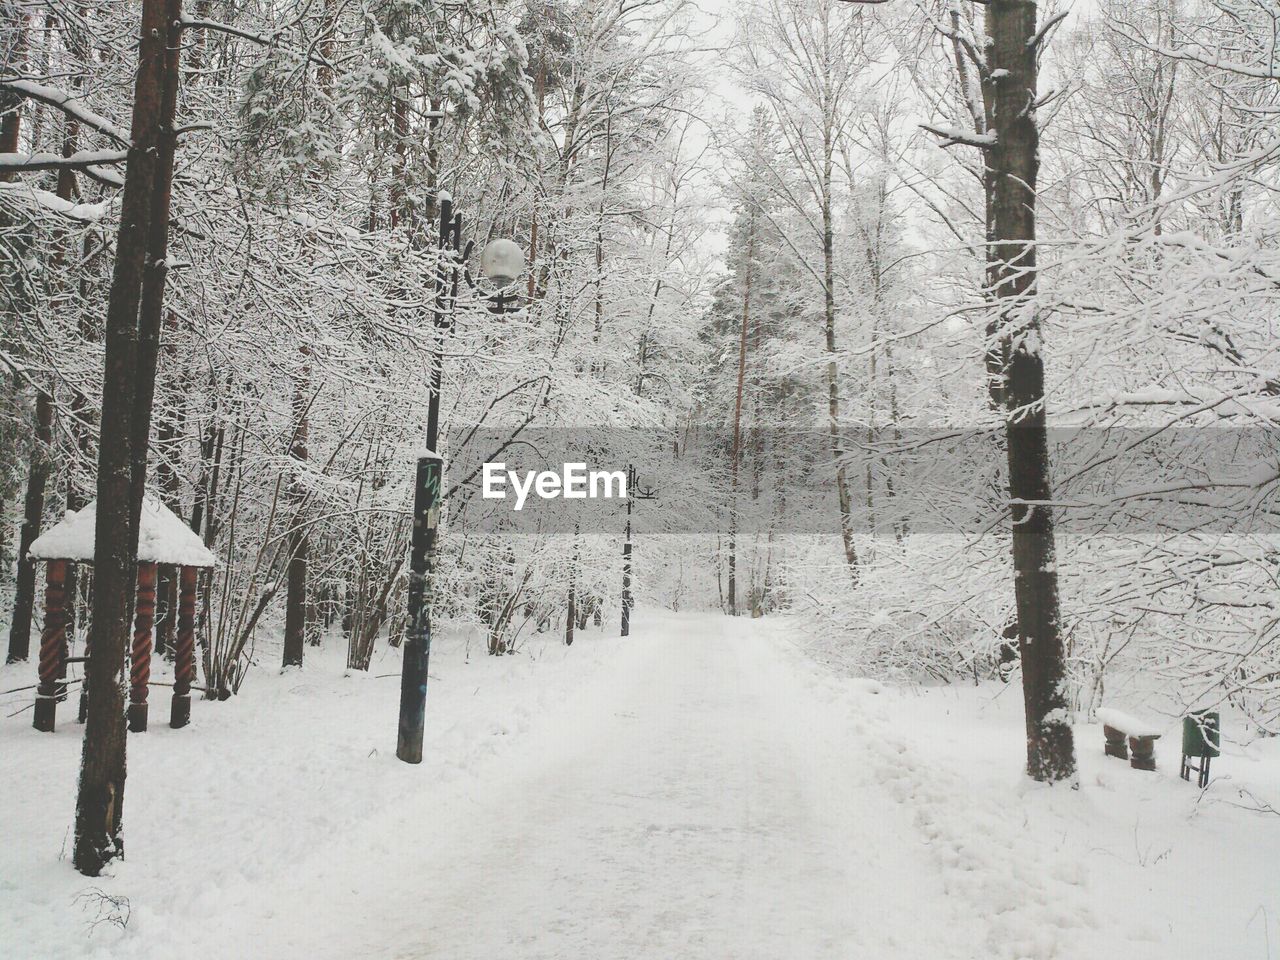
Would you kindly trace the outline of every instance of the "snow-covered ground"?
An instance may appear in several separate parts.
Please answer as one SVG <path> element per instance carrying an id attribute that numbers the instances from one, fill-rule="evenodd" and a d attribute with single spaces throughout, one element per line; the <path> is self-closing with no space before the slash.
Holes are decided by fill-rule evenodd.
<path id="1" fill-rule="evenodd" d="M 336 652 L 315 654 L 302 672 L 250 676 L 243 695 L 221 705 L 196 701 L 189 729 L 169 731 L 163 687 L 153 690 L 155 726 L 130 738 L 125 861 L 95 882 L 75 874 L 67 858 L 80 734 L 68 702 L 53 736 L 31 731 L 29 711 L 0 720 L 0 954 L 7 958 L 186 958 L 524 960 L 728 960 L 1051 958 L 1280 958 L 1280 818 L 1236 805 L 1280 800 L 1280 751 L 1259 749 L 1220 760 L 1207 793 L 1177 779 L 1176 737 L 1160 741 L 1160 771 L 1146 775 L 1102 755 L 1099 727 L 1078 728 L 1082 789 L 1040 788 L 1021 777 L 1022 719 L 1015 686 L 894 689 L 835 675 L 800 651 L 795 623 L 641 611 L 630 639 L 590 632 L 571 648 L 533 641 L 520 656 L 489 659 L 455 641 L 434 652 L 424 764 L 412 768 L 394 759 L 398 661 L 391 651 L 365 676 L 344 676 Z M 115 911 L 98 894 L 128 899 L 128 927 L 93 920 Z M 30 682 L 34 667 L 0 669 L 0 690 Z"/>

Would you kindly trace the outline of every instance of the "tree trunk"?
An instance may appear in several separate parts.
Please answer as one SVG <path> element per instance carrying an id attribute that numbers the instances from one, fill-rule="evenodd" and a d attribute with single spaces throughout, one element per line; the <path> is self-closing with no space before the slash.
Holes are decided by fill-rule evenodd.
<path id="1" fill-rule="evenodd" d="M 148 242 L 148 256 L 143 281 L 139 313 L 138 384 L 134 407 L 133 492 L 135 512 L 140 508 L 146 485 L 150 429 L 160 346 L 162 322 L 176 328 L 176 320 L 171 313 L 164 320 L 163 299 L 167 276 L 168 226 L 176 146 L 175 120 L 179 78 L 180 31 L 170 26 L 171 35 L 166 49 L 165 82 L 162 98 L 156 175 Z M 163 653 L 172 648 L 173 614 L 176 603 L 176 584 L 172 568 L 164 566 L 158 593 L 162 617 L 155 645 L 156 653 Z M 167 460 L 162 458 L 158 471 L 162 489 L 166 494 L 176 482 Z M 166 0 L 166 22 L 171 25 L 181 18 L 180 0 Z M 169 452 L 166 448 L 161 454 L 166 458 Z"/>
<path id="2" fill-rule="evenodd" d="M 604 164 L 601 177 L 601 193 L 599 206 L 596 218 L 595 245 L 595 271 L 594 322 L 593 339 L 597 343 L 601 336 L 604 321 L 603 292 L 604 262 L 603 224 L 605 219 L 613 154 L 612 135 L 612 116 L 605 121 Z"/>
<path id="3" fill-rule="evenodd" d="M 27 48 L 27 10 L 22 6 L 5 4 L 4 18 L 12 39 L 4 67 L 11 75 L 21 75 L 24 71 Z M 21 98 L 7 90 L 0 93 L 0 153 L 17 153 L 20 140 L 21 124 Z M 0 181 L 11 181 L 16 176 L 13 171 L 0 172 Z"/>
<path id="4" fill-rule="evenodd" d="M 159 109 L 153 189 L 147 237 L 147 255 L 143 274 L 138 319 L 137 384 L 134 399 L 132 461 L 132 522 L 135 534 L 146 484 L 149 440 L 163 317 L 163 299 L 167 276 L 167 246 L 176 143 L 175 120 L 179 80 L 181 0 L 164 0 L 164 14 L 168 32 L 164 49 L 163 80 Z"/>
<path id="5" fill-rule="evenodd" d="M 1030 0 L 988 0 L 985 25 L 991 41 L 991 66 L 983 81 L 984 95 L 995 126 L 996 144 L 989 150 L 988 167 L 994 242 L 989 248 L 990 275 L 998 304 L 1001 348 L 1007 358 L 1004 381 L 1009 489 L 1012 506 L 1015 589 L 1026 718 L 1028 773 L 1038 781 L 1075 780 L 1076 769 L 1072 730 L 1065 686 L 1065 661 L 1060 630 L 1053 513 L 1043 502 L 1051 498 L 1044 398 L 1044 371 L 1039 320 L 1035 310 L 1036 278 L 1036 188 L 1038 169 L 1038 132 L 1034 110 L 1037 82 L 1036 4 Z"/>
<path id="6" fill-rule="evenodd" d="M 68 637 L 76 637 L 79 598 L 82 591 L 85 608 L 92 607 L 92 578 L 87 568 L 82 572 L 77 564 L 70 564 L 67 570 L 65 584 L 65 602 Z M 90 458 L 90 430 L 88 422 L 88 399 L 78 389 L 73 396 L 71 404 L 71 429 L 81 457 L 87 462 Z M 65 501 L 66 511 L 77 511 L 86 505 L 87 499 L 78 484 L 78 478 L 74 466 L 78 462 L 75 456 L 67 458 Z M 87 681 L 81 684 L 78 712 L 78 722 L 83 723 L 87 717 L 88 685 Z M 89 653 L 87 641 L 81 650 L 81 655 L 87 657 Z"/>
<path id="7" fill-rule="evenodd" d="M 299 525 L 290 536 L 291 548 L 287 570 L 286 609 L 282 666 L 302 666 L 306 636 L 306 608 L 308 553 L 309 541 Z M 301 518 L 295 517 L 295 524 L 301 524 Z"/>
<path id="8" fill-rule="evenodd" d="M 755 215 L 754 209 L 749 217 L 743 298 L 739 336 L 739 350 L 734 415 L 731 469 L 731 503 L 728 572 L 728 604 L 730 616 L 737 616 L 737 500 L 739 480 L 739 464 L 741 449 L 741 417 L 744 389 L 750 304 L 755 248 Z"/>
<path id="9" fill-rule="evenodd" d="M 179 499 L 178 475 L 175 466 L 181 452 L 182 425 L 186 415 L 182 412 L 180 394 L 187 392 L 179 385 L 179 395 L 175 395 L 174 408 L 162 411 L 157 428 L 157 446 L 159 455 L 156 465 L 156 480 L 163 503 L 177 515 L 182 515 Z M 158 574 L 155 654 L 172 657 L 175 645 L 179 602 L 180 567 L 162 564 Z M 177 315 L 170 309 L 165 315 L 165 329 L 168 337 L 163 350 L 172 369 L 176 352 L 173 338 L 178 328 Z"/>
<path id="10" fill-rule="evenodd" d="M 306 633 L 307 587 L 309 540 L 302 514 L 305 494 L 299 478 L 296 474 L 291 486 L 294 505 L 287 577 L 286 612 L 284 635 L 283 666 L 302 666 Z M 299 465 L 307 461 L 309 424 L 306 388 L 309 378 L 309 348 L 304 345 L 302 349 L 304 360 L 304 368 L 295 392 L 294 400 L 295 428 L 289 454 Z"/>
<path id="11" fill-rule="evenodd" d="M 17 590 L 10 634 L 9 660 L 26 659 L 35 595 L 36 566 L 26 561 L 27 549 L 40 533 L 47 481 L 52 462 L 52 398 L 46 391 L 40 391 L 37 397 L 36 434 L 37 444 L 31 460 L 20 542 Z M 64 266 L 66 238 L 60 235 L 51 260 L 54 294 L 51 298 L 55 311 L 65 309 L 69 299 L 60 292 L 67 287 L 69 278 L 61 275 L 60 268 Z M 66 577 L 66 613 L 69 637 L 73 635 L 77 578 L 75 565 L 70 565 Z M 63 119 L 62 156 L 73 156 L 77 144 L 79 124 L 68 114 Z M 56 183 L 56 196 L 69 202 L 74 196 L 74 174 L 70 169 L 59 170 Z M 0 150 L 11 151 L 17 148 L 17 112 L 11 132 L 7 125 L 0 137 Z M 68 477 L 67 510 L 75 510 L 81 507 Z M 85 397 L 78 390 L 74 392 L 73 411 L 77 414 L 85 405 Z M 85 55 L 81 44 L 72 39 L 68 44 L 78 58 L 84 59 Z M 85 450 L 84 433 L 77 419 L 73 421 L 72 428 Z M 26 42 L 24 32 L 17 41 L 20 47 Z M 15 656 L 18 647 L 22 648 L 22 656 Z M 72 89 L 78 89 L 80 82 L 74 81 Z"/>
<path id="12" fill-rule="evenodd" d="M 965 104 L 970 113 L 976 135 L 985 136 L 994 124 L 994 104 L 985 85 L 979 95 L 975 93 L 962 42 L 961 14 L 958 3 L 953 3 L 949 12 L 952 31 L 951 41 L 958 81 Z M 984 364 L 986 369 L 988 398 L 993 410 L 1002 410 L 1004 406 L 1004 384 L 1007 362 L 1007 344 L 1001 339 L 998 320 L 993 316 L 985 328 Z M 990 157 L 984 156 L 982 181 L 984 186 L 984 224 L 987 247 L 987 298 L 993 297 L 998 282 L 994 273 L 995 258 L 991 245 L 995 239 L 993 170 Z"/>
<path id="13" fill-rule="evenodd" d="M 576 578 L 578 554 L 577 543 L 577 530 L 575 526 L 573 545 L 573 552 L 569 570 L 569 578 L 566 609 L 565 632 L 565 646 L 572 645 L 574 639 L 574 635 L 577 618 L 576 585 Z"/>
<path id="14" fill-rule="evenodd" d="M 74 865 L 84 875 L 97 876 L 109 861 L 123 855 L 122 818 L 126 769 L 122 664 L 130 633 L 137 558 L 137 518 L 134 470 L 139 458 L 134 445 L 140 437 L 145 450 L 149 408 L 142 425 L 134 424 L 137 398 L 151 389 L 139 383 L 139 307 L 145 275 L 163 270 L 163 263 L 147 258 L 160 149 L 168 34 L 178 0 L 143 0 L 132 126 L 115 261 L 106 318 L 102 416 L 99 442 L 92 623 L 85 683 L 89 692 L 75 822 Z"/>
<path id="15" fill-rule="evenodd" d="M 40 532 L 44 508 L 46 483 L 49 472 L 52 434 L 52 403 L 48 393 L 41 389 L 36 399 L 36 441 L 32 450 L 24 507 L 24 517 L 20 533 L 18 573 L 6 662 L 26 661 L 29 656 L 31 626 L 35 601 L 36 566 L 28 557 L 29 548 Z"/>
<path id="16" fill-rule="evenodd" d="M 413 228 L 407 183 L 409 176 L 408 163 L 409 125 L 407 100 L 411 96 L 407 89 L 402 94 L 394 98 L 392 113 L 394 137 L 393 160 L 393 171 L 389 193 L 389 206 L 390 226 L 393 231 L 403 224 Z"/>
<path id="17" fill-rule="evenodd" d="M 832 137 L 827 131 L 824 135 L 824 166 L 822 179 L 823 283 L 826 348 L 830 358 L 827 369 L 829 412 L 829 428 L 833 456 L 837 464 L 836 477 L 841 535 L 848 570 L 855 586 L 858 580 L 858 559 L 853 537 L 850 496 L 839 418 L 839 383 L 836 350 L 834 281 L 834 247 L 832 201 Z"/>

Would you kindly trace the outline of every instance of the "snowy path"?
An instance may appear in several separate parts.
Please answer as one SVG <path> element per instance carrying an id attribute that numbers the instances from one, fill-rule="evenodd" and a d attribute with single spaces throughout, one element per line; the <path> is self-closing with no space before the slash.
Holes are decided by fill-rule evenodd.
<path id="1" fill-rule="evenodd" d="M 543 636 L 512 658 L 469 657 L 465 638 L 453 638 L 434 654 L 424 764 L 407 767 L 389 752 L 396 707 L 396 651 L 386 650 L 370 674 L 346 675 L 338 648 L 319 650 L 303 671 L 256 675 L 246 693 L 227 704 L 198 703 L 191 728 L 132 736 L 126 814 L 129 855 L 106 877 L 87 881 L 56 855 L 67 842 L 81 728 L 68 717 L 53 735 L 35 733 L 21 714 L 0 723 L 0 804 L 11 843 L 0 844 L 0 957 L 30 960 L 1028 960 L 1188 960 L 1209 956 L 1274 960 L 1280 929 L 1271 906 L 1280 883 L 1280 839 L 1271 820 L 1236 806 L 1235 782 L 1274 797 L 1264 758 L 1226 757 L 1222 781 L 1204 797 L 1176 777 L 1176 756 L 1161 752 L 1159 774 L 1140 774 L 1102 755 L 1100 730 L 1078 726 L 1083 789 L 1045 788 L 1021 775 L 1021 706 L 1012 687 L 884 688 L 830 671 L 796 649 L 804 627 L 783 617 L 762 621 L 645 611 L 629 640 L 591 632 L 570 650 Z M 100 892 L 129 900 L 127 930 L 97 922 Z"/>
<path id="2" fill-rule="evenodd" d="M 554 958 L 597 960 L 848 958 L 861 955 L 928 958 L 975 957 L 984 951 L 956 942 L 943 895 L 911 819 L 889 794 L 864 782 L 833 717 L 817 702 L 778 643 L 722 618 L 698 618 L 640 631 L 601 672 L 589 693 L 529 737 L 499 776 L 482 776 L 474 789 L 483 799 L 443 819 L 427 811 L 395 863 L 382 863 L 376 875 L 354 885 L 367 916 L 354 916 L 343 896 L 309 916 L 343 918 L 299 931 L 296 917 L 279 916 L 280 929 L 259 930 L 280 956 L 538 960 Z"/>

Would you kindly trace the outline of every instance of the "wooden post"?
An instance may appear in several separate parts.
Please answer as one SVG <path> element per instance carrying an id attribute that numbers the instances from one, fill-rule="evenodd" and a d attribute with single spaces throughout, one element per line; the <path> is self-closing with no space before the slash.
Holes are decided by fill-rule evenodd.
<path id="1" fill-rule="evenodd" d="M 1156 770 L 1156 763 L 1154 755 L 1154 742 L 1157 737 L 1151 736 L 1129 736 L 1128 743 L 1131 754 L 1130 766 L 1134 769 L 1152 771 Z"/>
<path id="2" fill-rule="evenodd" d="M 132 645 L 130 677 L 131 683 L 128 711 L 128 729 L 132 732 L 145 732 L 148 725 L 148 705 L 147 701 L 152 651 L 152 638 L 155 610 L 157 578 L 157 565 L 152 562 L 139 562 L 138 567 L 137 596 L 135 626 Z"/>
<path id="3" fill-rule="evenodd" d="M 1105 755 L 1122 759 L 1128 759 L 1128 747 L 1126 741 L 1126 736 L 1122 731 L 1105 724 L 1103 728 L 1105 741 L 1104 751 Z"/>
<path id="4" fill-rule="evenodd" d="M 197 570 L 193 567 L 183 565 L 180 569 L 175 656 L 175 677 L 172 700 L 170 726 L 176 729 L 189 724 L 191 705 L 190 691 L 195 677 L 195 617 L 197 586 Z"/>
<path id="5" fill-rule="evenodd" d="M 45 598 L 45 619 L 41 639 L 38 673 L 39 681 L 34 709 L 33 728 L 43 732 L 53 732 L 55 723 L 56 706 L 64 675 L 67 650 L 65 592 L 68 560 L 50 560 L 47 565 L 47 576 Z"/>

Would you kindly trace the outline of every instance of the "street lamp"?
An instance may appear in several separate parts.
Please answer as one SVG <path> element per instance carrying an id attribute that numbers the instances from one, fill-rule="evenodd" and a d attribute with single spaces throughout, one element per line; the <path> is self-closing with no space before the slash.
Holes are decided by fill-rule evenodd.
<path id="1" fill-rule="evenodd" d="M 525 259 L 523 250 L 511 240 L 501 238 L 492 241 L 486 246 L 481 256 L 481 273 L 496 290 L 490 297 L 490 312 L 501 315 L 507 313 L 506 290 L 524 271 Z"/>
<path id="2" fill-rule="evenodd" d="M 438 451 L 438 428 L 444 340 L 450 328 L 460 277 L 466 275 L 462 264 L 470 250 L 470 244 L 460 254 L 461 216 L 454 214 L 451 197 L 440 197 L 440 227 L 435 288 L 434 323 L 437 335 L 430 379 L 426 448 L 417 459 L 407 603 L 407 627 L 403 653 L 402 677 L 396 757 L 407 763 L 421 763 L 431 631 L 428 585 L 433 563 L 442 492 L 443 460 Z M 523 270 L 524 254 L 515 243 L 504 239 L 489 243 L 481 257 L 482 274 L 500 288 L 510 285 Z M 501 289 L 498 294 L 501 309 Z"/>
<path id="3" fill-rule="evenodd" d="M 503 237 L 488 243 L 481 256 L 481 273 L 498 288 L 504 288 L 512 283 L 523 273 L 525 260 L 524 251 L 514 242 Z"/>

